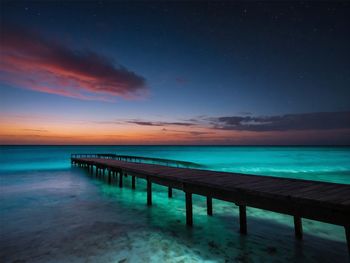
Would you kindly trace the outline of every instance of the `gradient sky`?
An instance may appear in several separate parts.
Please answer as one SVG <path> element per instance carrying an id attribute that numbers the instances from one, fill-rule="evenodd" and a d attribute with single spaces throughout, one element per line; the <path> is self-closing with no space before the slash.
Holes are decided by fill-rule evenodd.
<path id="1" fill-rule="evenodd" d="M 350 144 L 350 2 L 309 3 L 305 2 L 113 2 L 104 1 L 87 2 L 1 1 L 0 45 L 0 117 L 1 121 L 0 144 L 341 144 Z"/>

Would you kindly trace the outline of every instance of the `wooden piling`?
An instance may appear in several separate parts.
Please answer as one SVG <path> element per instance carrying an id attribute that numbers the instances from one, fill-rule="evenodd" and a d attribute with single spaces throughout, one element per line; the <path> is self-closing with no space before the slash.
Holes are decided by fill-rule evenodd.
<path id="1" fill-rule="evenodd" d="M 108 175 L 108 184 L 111 184 L 112 178 L 112 172 L 113 171 L 109 170 Z"/>
<path id="2" fill-rule="evenodd" d="M 172 198 L 172 188 L 170 187 L 168 187 L 168 197 L 171 198 Z"/>
<path id="3" fill-rule="evenodd" d="M 136 188 L 135 184 L 136 186 L 136 181 L 135 176 L 132 176 L 132 189 L 135 189 Z"/>
<path id="4" fill-rule="evenodd" d="M 239 209 L 240 225 L 240 233 L 243 234 L 247 234 L 247 225 L 246 210 L 246 206 L 244 205 L 239 205 Z"/>
<path id="5" fill-rule="evenodd" d="M 346 238 L 348 250 L 349 256 L 350 254 L 350 225 L 349 226 L 345 226 L 344 225 Z"/>
<path id="6" fill-rule="evenodd" d="M 150 179 L 151 178 L 147 178 L 147 205 L 150 206 L 152 205 L 152 183 Z"/>
<path id="7" fill-rule="evenodd" d="M 211 216 L 213 215 L 212 206 L 212 198 L 207 196 L 206 200 L 207 202 L 207 215 Z"/>
<path id="8" fill-rule="evenodd" d="M 123 172 L 121 171 L 119 171 L 119 187 L 122 188 L 123 186 Z"/>
<path id="9" fill-rule="evenodd" d="M 303 237 L 302 222 L 301 217 L 298 216 L 294 216 L 294 223 L 295 237 L 298 239 L 302 239 Z"/>
<path id="10" fill-rule="evenodd" d="M 192 201 L 192 193 L 186 192 L 185 191 L 186 208 L 186 225 L 189 226 L 193 226 L 193 218 Z"/>

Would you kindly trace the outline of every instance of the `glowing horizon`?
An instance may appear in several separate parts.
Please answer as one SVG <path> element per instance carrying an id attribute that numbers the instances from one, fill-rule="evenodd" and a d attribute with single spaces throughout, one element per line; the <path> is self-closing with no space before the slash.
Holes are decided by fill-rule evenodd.
<path id="1" fill-rule="evenodd" d="M 79 144 L 95 145 L 106 144 L 122 145 L 139 144 L 205 144 L 215 144 L 260 145 L 279 145 L 288 144 L 292 145 L 299 144 L 317 144 L 322 141 L 326 144 L 340 144 L 347 139 L 350 130 L 347 126 L 330 129 L 325 129 L 315 130 L 309 129 L 277 131 L 275 130 L 265 131 L 237 130 L 237 125 L 234 130 L 223 127 L 217 127 L 211 123 L 195 121 L 191 122 L 155 122 L 135 120 L 103 121 L 96 121 L 57 119 L 51 119 L 47 116 L 40 116 L 30 117 L 26 114 L 25 116 L 1 117 L 0 120 L 3 126 L 0 132 L 0 144 Z"/>
<path id="2" fill-rule="evenodd" d="M 94 6 L 95 16 L 89 16 L 81 5 L 72 2 L 63 7 L 54 2 L 47 5 L 36 3 L 4 3 L 1 13 L 0 70 L 0 144 L 199 144 L 256 145 L 350 145 L 350 87 L 347 56 L 349 39 L 344 21 L 348 16 L 342 8 L 330 9 L 323 5 L 315 9 L 324 11 L 323 20 L 319 22 L 319 13 L 310 13 L 304 5 L 295 4 L 300 16 L 287 15 L 284 5 L 264 5 L 271 10 L 271 17 L 262 12 L 261 8 L 243 3 L 228 4 L 226 8 L 213 3 L 214 7 L 222 13 L 220 21 L 200 3 L 173 4 L 171 12 L 165 11 L 160 3 L 147 4 L 139 3 L 128 6 L 126 10 L 122 3 L 107 3 L 106 7 Z M 186 16 L 197 18 L 186 21 L 181 18 Z M 76 23 L 76 19 L 83 19 L 85 23 Z M 69 14 L 62 19 L 61 13 Z"/>

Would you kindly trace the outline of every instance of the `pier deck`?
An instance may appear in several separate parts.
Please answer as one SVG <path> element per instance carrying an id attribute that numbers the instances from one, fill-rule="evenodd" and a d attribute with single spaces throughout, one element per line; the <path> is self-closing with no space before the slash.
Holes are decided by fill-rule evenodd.
<path id="1" fill-rule="evenodd" d="M 138 158 L 124 159 L 115 155 L 83 155 L 72 155 L 71 161 L 73 165 L 84 167 L 97 176 L 108 176 L 108 183 L 114 177 L 119 176 L 119 187 L 123 186 L 123 176 L 128 175 L 132 177 L 132 188 L 135 188 L 135 176 L 147 180 L 147 204 L 152 206 L 152 183 L 168 186 L 168 196 L 171 197 L 173 188 L 184 191 L 186 198 L 186 224 L 191 227 L 193 223 L 192 204 L 192 193 L 207 197 L 207 209 L 208 215 L 212 215 L 213 211 L 212 204 L 212 198 L 232 202 L 239 206 L 240 218 L 240 233 L 247 234 L 247 228 L 246 207 L 248 206 L 267 210 L 290 215 L 294 217 L 295 237 L 302 239 L 302 222 L 301 218 L 305 218 L 343 226 L 345 230 L 349 253 L 350 217 L 350 185 L 320 182 L 305 180 L 281 178 L 222 172 L 189 168 L 168 166 L 138 162 Z M 177 161 L 169 161 L 175 163 Z"/>

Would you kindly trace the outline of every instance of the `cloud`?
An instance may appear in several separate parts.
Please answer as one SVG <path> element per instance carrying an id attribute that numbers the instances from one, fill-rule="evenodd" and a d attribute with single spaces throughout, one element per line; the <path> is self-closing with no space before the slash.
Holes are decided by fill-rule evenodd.
<path id="1" fill-rule="evenodd" d="M 240 115 L 250 115 L 254 114 L 251 112 L 243 111 L 241 112 L 237 113 Z"/>
<path id="2" fill-rule="evenodd" d="M 52 40 L 34 32 L 18 26 L 2 24 L 1 31 L 0 53 L 1 57 L 0 68 L 0 81 L 13 86 L 34 90 L 36 91 L 89 100 L 109 100 L 114 97 L 133 98 L 143 95 L 147 91 L 145 78 L 137 74 L 120 65 L 115 64 L 112 60 L 93 51 L 83 50 L 76 50 L 58 41 Z"/>
<path id="3" fill-rule="evenodd" d="M 154 122 L 150 121 L 136 120 L 128 120 L 127 123 L 140 125 L 145 126 L 191 126 L 195 125 L 193 123 L 183 122 L 168 122 L 158 121 Z"/>
<path id="4" fill-rule="evenodd" d="M 211 134 L 215 134 L 215 132 L 209 131 L 210 132 L 206 131 L 190 131 L 176 130 L 163 128 L 162 131 L 165 132 L 183 133 L 184 133 L 195 136 L 207 135 Z"/>
<path id="5" fill-rule="evenodd" d="M 175 79 L 176 83 L 180 85 L 184 85 L 188 83 L 188 80 L 185 78 L 180 77 L 176 77 Z"/>
<path id="6" fill-rule="evenodd" d="M 44 129 L 31 129 L 27 128 L 25 129 L 21 129 L 22 131 L 31 132 L 48 132 L 48 130 Z"/>
<path id="7" fill-rule="evenodd" d="M 345 112 L 323 112 L 313 113 L 291 114 L 271 116 L 233 116 L 213 118 L 208 119 L 213 128 L 218 129 L 226 130 L 249 131 L 263 132 L 264 131 L 281 131 L 314 130 L 348 129 L 350 128 L 350 111 Z"/>

